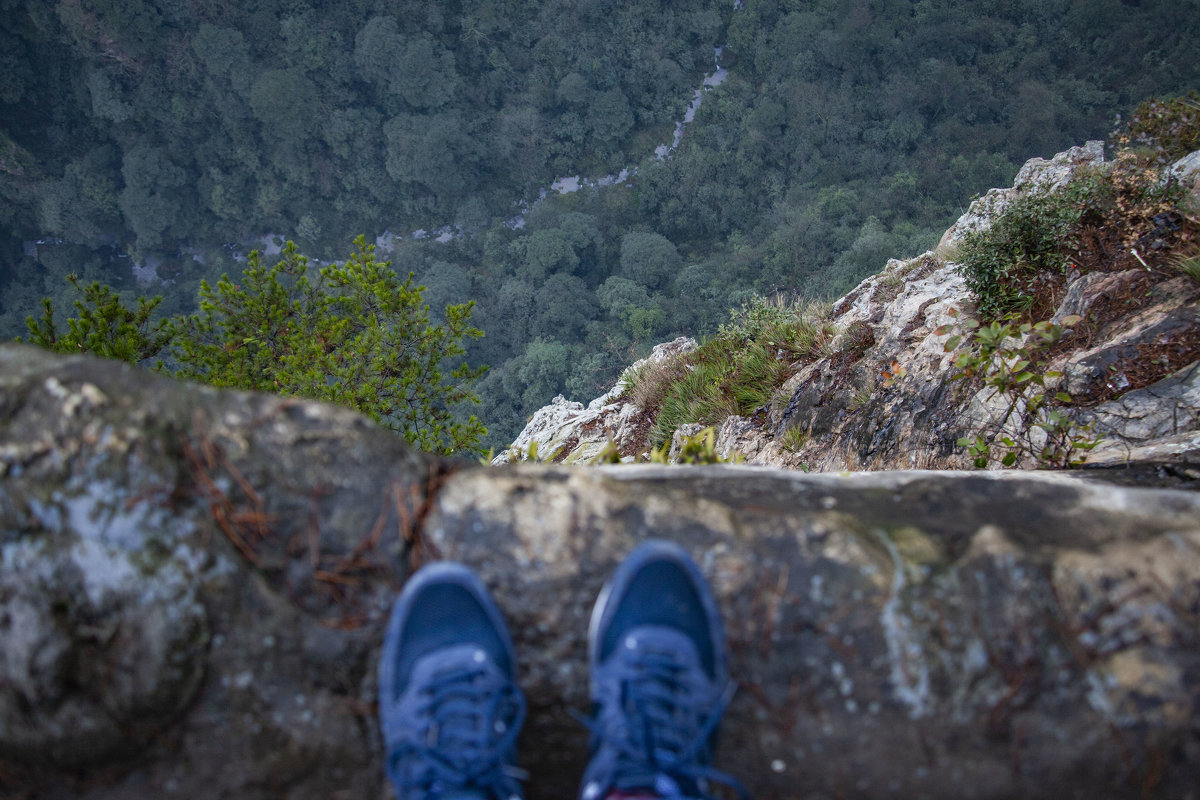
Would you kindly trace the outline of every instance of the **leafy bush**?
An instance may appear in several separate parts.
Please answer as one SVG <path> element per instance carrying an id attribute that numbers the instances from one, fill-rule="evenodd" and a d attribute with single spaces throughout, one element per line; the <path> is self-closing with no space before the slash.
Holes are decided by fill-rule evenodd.
<path id="1" fill-rule="evenodd" d="M 957 263 L 958 269 L 975 297 L 980 314 L 986 319 L 996 319 L 1009 313 L 1029 311 L 1034 301 L 1036 280 L 1041 272 L 1062 272 L 1070 261 L 1066 250 L 1075 246 L 1079 224 L 1085 213 L 1096 205 L 1108 190 L 1107 180 L 1099 172 L 1089 172 L 1057 193 L 1043 186 L 1016 197 L 986 229 L 969 233 L 962 242 Z"/>
<path id="2" fill-rule="evenodd" d="M 985 320 L 999 319 L 1009 314 L 1025 314 L 1034 307 L 1039 286 L 1046 277 L 1061 274 L 1070 263 L 1079 266 L 1079 235 L 1085 226 L 1114 229 L 1134 257 L 1146 264 L 1136 249 L 1145 241 L 1160 238 L 1178 216 L 1186 194 L 1179 182 L 1166 175 L 1152 160 L 1130 149 L 1122 149 L 1106 168 L 1081 170 L 1067 186 L 1059 190 L 1039 186 L 1013 199 L 986 229 L 966 234 L 953 258 L 974 295 L 981 315 Z"/>
<path id="3" fill-rule="evenodd" d="M 483 334 L 469 323 L 472 303 L 446 306 L 443 324 L 429 324 L 429 310 L 411 273 L 402 280 L 386 262 L 375 261 L 374 248 L 358 237 L 355 252 L 343 263 L 324 267 L 310 280 L 307 260 L 289 241 L 279 262 L 268 268 L 254 252 L 237 284 L 225 277 L 214 287 L 202 282 L 199 314 L 150 324 L 149 318 L 159 300 L 141 300 L 136 311 L 123 306 L 114 291 L 96 283 L 84 289 L 85 299 L 75 304 L 79 316 L 67 321 L 67 331 L 58 332 L 49 299 L 41 322 L 27 321 L 35 342 L 57 350 L 80 351 L 136 362 L 150 358 L 169 347 L 177 363 L 176 375 L 221 387 L 258 390 L 328 401 L 356 409 L 384 424 L 424 451 L 445 454 L 477 449 L 486 431 L 476 416 L 456 413 L 460 405 L 478 403 L 471 386 L 487 369 L 462 362 L 465 341 Z M 445 371 L 447 362 L 458 364 Z"/>

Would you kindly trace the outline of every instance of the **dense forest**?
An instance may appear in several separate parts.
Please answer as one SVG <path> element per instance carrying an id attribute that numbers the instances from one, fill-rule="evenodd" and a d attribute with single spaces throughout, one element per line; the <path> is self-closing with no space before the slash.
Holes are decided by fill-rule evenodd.
<path id="1" fill-rule="evenodd" d="M 469 345 L 470 362 L 491 367 L 477 386 L 491 445 L 507 445 L 529 413 L 560 391 L 586 400 L 644 349 L 673 334 L 711 331 L 746 297 L 775 292 L 831 297 L 895 258 L 930 247 L 973 195 L 1009 182 L 1023 160 L 1107 135 L 1140 100 L 1200 86 L 1200 3 L 1195 0 L 919 0 L 673 0 L 603 0 L 410 2 L 389 0 L 0 0 L 0 336 L 19 336 L 44 295 L 66 309 L 75 295 L 68 274 L 109 283 L 127 295 L 163 294 L 162 314 L 194 311 L 200 279 L 240 273 L 242 254 L 268 233 L 294 241 L 310 257 L 340 258 L 356 235 L 399 234 L 387 256 L 402 277 L 412 270 L 434 309 L 475 299 L 472 322 L 487 334 Z M 678 147 L 664 158 L 655 157 L 714 62 L 717 47 L 728 79 L 709 92 Z M 537 201 L 541 190 L 561 176 L 599 177 L 631 168 L 629 180 Z M 412 231 L 447 228 L 453 236 L 413 238 Z"/>

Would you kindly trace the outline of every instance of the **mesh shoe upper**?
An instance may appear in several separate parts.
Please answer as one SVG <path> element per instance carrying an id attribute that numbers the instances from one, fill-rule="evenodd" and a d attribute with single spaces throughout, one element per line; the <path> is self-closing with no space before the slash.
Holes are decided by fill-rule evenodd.
<path id="1" fill-rule="evenodd" d="M 521 798 L 520 772 L 514 768 L 516 738 L 525 713 L 524 698 L 513 681 L 514 659 L 511 641 L 499 612 L 476 576 L 463 566 L 444 563 L 425 568 L 410 580 L 393 610 L 381 658 L 379 704 L 387 757 L 387 771 L 400 798 L 493 799 Z"/>
<path id="2" fill-rule="evenodd" d="M 664 542 L 649 542 L 636 549 L 618 568 L 596 603 L 589 635 L 589 656 L 595 717 L 589 724 L 592 734 L 592 756 L 579 793 L 582 800 L 598 800 L 615 791 L 648 790 L 662 797 L 703 797 L 711 780 L 740 789 L 736 781 L 710 767 L 716 728 L 734 689 L 727 672 L 724 635 L 714 599 L 698 568 L 680 547 Z"/>

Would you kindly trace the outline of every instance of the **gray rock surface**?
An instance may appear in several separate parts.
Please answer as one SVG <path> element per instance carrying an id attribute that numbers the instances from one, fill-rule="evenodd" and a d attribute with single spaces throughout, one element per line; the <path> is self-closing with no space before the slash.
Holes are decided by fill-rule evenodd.
<path id="1" fill-rule="evenodd" d="M 1200 697 L 1200 627 L 1200 496 L 1191 493 L 1114 488 L 1047 474 L 914 472 L 807 475 L 758 468 L 629 466 L 586 470 L 531 468 L 461 473 L 438 494 L 425 532 L 440 552 L 478 566 L 513 622 L 539 755 L 556 796 L 569 796 L 585 756 L 585 738 L 568 714 L 586 706 L 585 633 L 588 609 L 604 578 L 624 553 L 646 536 L 666 537 L 685 544 L 710 577 L 727 619 L 739 692 L 726 718 L 721 764 L 743 777 L 757 797 L 922 797 L 939 798 L 1192 796 L 1200 774 L 1200 737 L 1193 710 Z"/>
<path id="2" fill-rule="evenodd" d="M 730 425 L 718 440 L 718 450 L 743 452 L 749 462 L 822 471 L 919 468 L 960 468 L 968 464 L 955 445 L 957 438 L 993 425 L 1006 404 L 988 390 L 971 390 L 966 382 L 953 380 L 953 363 L 963 345 L 948 352 L 944 346 L 957 320 L 973 312 L 973 300 L 953 265 L 929 253 L 908 262 L 893 262 L 884 272 L 867 280 L 833 307 L 835 321 L 842 326 L 869 324 L 873 342 L 849 365 L 836 354 L 807 365 L 783 387 L 791 399 L 781 411 L 772 411 L 764 426 Z M 1168 443 L 1164 439 L 1200 429 L 1200 400 L 1194 389 L 1195 362 L 1133 392 L 1125 375 L 1146 368 L 1147 353 L 1195 335 L 1200 326 L 1200 285 L 1176 277 L 1137 292 L 1142 303 L 1090 333 L 1051 362 L 1048 369 L 1064 372 L 1063 387 L 1082 404 L 1067 412 L 1105 438 L 1092 460 L 1112 467 L 1144 474 L 1173 470 L 1181 474 L 1200 464 L 1200 454 L 1187 437 Z M 1126 289 L 1143 271 L 1091 275 L 1076 277 L 1052 319 L 1084 312 Z M 783 434 L 795 426 L 803 432 L 803 444 L 788 451 Z M 1099 457 L 1104 451 L 1127 453 L 1124 462 Z M 909 276 L 898 289 L 891 275 Z M 1136 449 L 1163 438 L 1156 449 Z"/>
<path id="3" fill-rule="evenodd" d="M 381 796 L 382 785 L 369 685 L 380 622 L 407 571 L 405 560 L 429 482 L 438 471 L 363 417 L 335 407 L 176 383 L 115 362 L 51 356 L 38 348 L 0 345 L 0 775 L 0 795 L 7 798 L 262 797 L 316 798 Z"/>
<path id="4" fill-rule="evenodd" d="M 718 764 L 740 775 L 759 798 L 1190 798 L 1200 780 L 1200 494 L 1116 487 L 1051 474 L 906 472 L 814 475 L 751 467 L 454 467 L 422 459 L 360 416 L 319 404 L 180 384 L 119 364 L 3 344 L 0 357 L 0 796 L 18 798 L 386 798 L 374 711 L 375 662 L 388 605 L 414 565 L 444 555 L 479 569 L 511 623 L 531 712 L 521 745 L 532 798 L 571 797 L 586 754 L 586 731 L 568 713 L 586 710 L 585 622 L 601 582 L 626 551 L 646 537 L 670 538 L 686 546 L 711 579 L 725 615 L 739 692 L 727 714 Z"/>
<path id="5" fill-rule="evenodd" d="M 1200 201 L 1200 151 L 1196 151 L 1176 161 L 1171 167 L 1171 173 L 1186 188 L 1190 191 L 1194 198 Z"/>

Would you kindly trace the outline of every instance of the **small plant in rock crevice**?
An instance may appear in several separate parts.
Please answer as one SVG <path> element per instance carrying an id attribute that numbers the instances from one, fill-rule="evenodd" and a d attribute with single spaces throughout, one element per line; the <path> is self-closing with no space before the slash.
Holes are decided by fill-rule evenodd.
<path id="1" fill-rule="evenodd" d="M 995 462 L 1005 467 L 1016 466 L 1028 457 L 1044 468 L 1068 468 L 1084 463 L 1087 453 L 1099 443 L 1103 436 L 1092 434 L 1090 426 L 1077 423 L 1061 408 L 1074 402 L 1068 393 L 1052 388 L 1061 373 L 1047 369 L 1046 352 L 1081 319 L 1071 315 L 1058 324 L 1045 321 L 1038 322 L 994 321 L 985 326 L 972 318 L 963 319 L 945 344 L 945 352 L 951 352 L 965 342 L 967 346 L 953 362 L 959 371 L 951 380 L 975 379 L 991 390 L 988 396 L 1001 398 L 1003 410 L 987 429 L 958 439 L 957 444 L 966 449 L 975 467 L 984 468 Z M 944 326 L 934 331 L 939 335 L 950 333 L 955 326 Z M 958 311 L 952 310 L 951 317 L 958 317 Z"/>
<path id="2" fill-rule="evenodd" d="M 524 451 L 518 447 L 510 447 L 507 452 L 511 463 L 519 463 L 523 462 L 536 463 L 547 463 L 552 462 L 562 449 L 561 445 L 547 456 L 539 454 L 539 445 L 536 440 L 532 440 Z"/>
<path id="3" fill-rule="evenodd" d="M 860 385 L 854 385 L 849 407 L 852 412 L 866 407 L 875 395 L 878 387 L 876 380 L 873 377 L 868 379 Z"/>
<path id="4" fill-rule="evenodd" d="M 715 447 L 715 428 L 708 427 L 690 436 L 682 437 L 681 447 L 674 463 L 682 465 L 735 464 L 742 463 L 744 457 L 735 452 L 728 458 L 722 457 Z M 609 440 L 605 447 L 589 462 L 593 465 L 635 463 L 622 461 L 619 449 L 613 441 Z M 641 455 L 641 461 L 658 464 L 672 464 L 671 457 L 672 442 L 666 442 L 662 446 L 652 448 Z"/>
<path id="5" fill-rule="evenodd" d="M 1200 248 L 1196 248 L 1189 251 L 1178 254 L 1168 262 L 1169 266 L 1189 278 L 1196 283 L 1200 283 Z"/>
<path id="6" fill-rule="evenodd" d="M 679 451 L 675 456 L 677 464 L 686 465 L 738 464 L 743 461 L 742 455 L 735 452 L 728 458 L 722 457 L 715 447 L 715 429 L 710 426 L 692 435 L 682 437 Z M 655 463 L 670 463 L 671 453 L 671 442 L 650 452 L 650 462 Z"/>
<path id="7" fill-rule="evenodd" d="M 780 439 L 780 445 L 789 452 L 794 452 L 800 450 L 807 442 L 809 438 L 808 432 L 802 427 L 798 425 L 793 425 L 787 428 Z"/>

